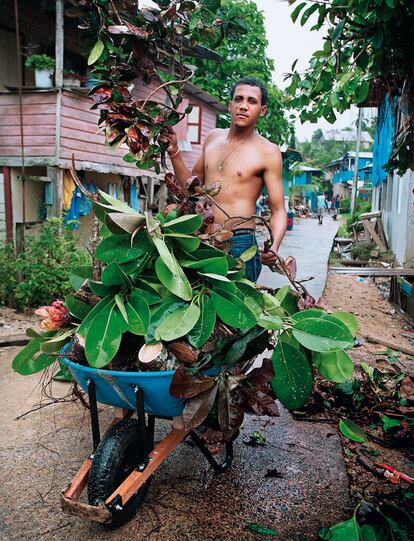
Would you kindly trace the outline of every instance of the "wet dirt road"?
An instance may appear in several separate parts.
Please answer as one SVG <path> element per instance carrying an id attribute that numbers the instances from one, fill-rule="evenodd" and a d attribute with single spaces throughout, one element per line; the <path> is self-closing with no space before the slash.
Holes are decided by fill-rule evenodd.
<path id="1" fill-rule="evenodd" d="M 77 404 L 67 403 L 53 405 L 15 420 L 17 416 L 31 409 L 38 401 L 38 375 L 23 377 L 11 372 L 10 361 L 19 348 L 3 348 L 0 353 L 2 407 L 0 413 L 1 440 L 0 457 L 1 463 L 0 528 L 2 540 L 24 541 L 29 540 L 61 541 L 81 539 L 87 541 L 98 539 L 118 541 L 140 540 L 159 541 L 248 541 L 270 538 L 247 530 L 245 525 L 252 522 L 275 529 L 278 533 L 277 539 L 299 541 L 316 539 L 318 529 L 344 519 L 351 511 L 347 480 L 335 427 L 328 424 L 295 421 L 281 408 L 281 418 L 272 419 L 252 416 L 247 417 L 240 437 L 235 443 L 234 467 L 222 475 L 214 474 L 198 450 L 184 442 L 175 450 L 153 479 L 144 504 L 130 523 L 113 532 L 99 525 L 65 515 L 60 509 L 59 496 L 91 449 L 88 413 Z M 241 441 L 258 429 L 268 440 L 268 446 L 250 448 Z M 111 418 L 110 408 L 103 407 L 100 413 L 103 430 Z M 68 384 L 54 383 L 55 394 L 63 396 L 67 393 Z M 169 422 L 161 421 L 155 438 L 159 440 L 169 427 Z"/>

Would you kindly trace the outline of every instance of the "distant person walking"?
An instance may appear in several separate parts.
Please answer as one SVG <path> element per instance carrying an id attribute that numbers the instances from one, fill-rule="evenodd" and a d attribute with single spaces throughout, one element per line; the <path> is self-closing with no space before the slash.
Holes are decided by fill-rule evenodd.
<path id="1" fill-rule="evenodd" d="M 321 225 L 322 224 L 326 206 L 326 199 L 324 194 L 319 194 L 317 197 L 317 216 L 319 225 Z"/>
<path id="2" fill-rule="evenodd" d="M 338 215 L 341 204 L 341 201 L 339 195 L 336 195 L 334 199 L 333 200 L 333 220 L 336 220 Z"/>

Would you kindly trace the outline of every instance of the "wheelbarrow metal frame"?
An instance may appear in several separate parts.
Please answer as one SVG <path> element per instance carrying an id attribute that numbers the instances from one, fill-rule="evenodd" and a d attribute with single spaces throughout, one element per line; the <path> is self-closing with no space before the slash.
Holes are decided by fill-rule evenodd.
<path id="1" fill-rule="evenodd" d="M 154 446 L 154 429 L 156 416 L 149 414 L 146 422 L 144 406 L 144 391 L 137 385 L 133 385 L 136 399 L 136 409 L 139 426 L 139 442 L 138 449 L 142 449 L 138 465 L 107 499 L 103 505 L 97 506 L 83 503 L 78 500 L 87 485 L 89 473 L 92 465 L 93 453 L 86 459 L 67 488 L 61 495 L 61 503 L 63 511 L 72 515 L 103 523 L 110 523 L 113 516 L 121 512 L 126 504 L 146 481 L 153 475 L 179 443 L 189 436 L 202 453 L 215 472 L 222 473 L 230 467 L 233 459 L 233 441 L 225 442 L 226 452 L 225 460 L 219 464 L 210 453 L 198 434 L 192 430 L 181 430 L 174 428 L 159 442 Z M 93 449 L 96 449 L 100 441 L 100 428 L 94 380 L 89 379 L 87 383 L 89 399 Z M 122 416 L 113 420 L 111 426 L 133 415 L 133 410 L 123 410 Z"/>

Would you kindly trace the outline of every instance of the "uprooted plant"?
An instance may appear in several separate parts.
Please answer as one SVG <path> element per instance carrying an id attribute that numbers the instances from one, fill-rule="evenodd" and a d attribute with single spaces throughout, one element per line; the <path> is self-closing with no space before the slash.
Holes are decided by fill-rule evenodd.
<path id="1" fill-rule="evenodd" d="M 268 394 L 270 382 L 276 396 L 288 409 L 302 408 L 312 393 L 315 370 L 330 379 L 333 367 L 352 374 L 352 363 L 344 349 L 352 347 L 356 319 L 348 313 L 328 314 L 324 309 L 298 310 L 298 299 L 287 286 L 277 291 L 262 291 L 244 277 L 246 261 L 255 256 L 256 247 L 250 248 L 237 259 L 228 253 L 228 234 L 220 238 L 214 236 L 214 246 L 205 233 L 211 225 L 208 203 L 215 193 L 191 179 L 187 187 L 189 211 L 201 204 L 205 212 L 197 214 L 182 214 L 184 209 L 177 206 L 155 216 L 141 214 L 103 192 L 93 201 L 93 209 L 101 224 L 101 239 L 95 254 L 103 267 L 100 279 L 95 278 L 92 267 L 74 268 L 71 281 L 76 293 L 67 296 L 63 308 L 61 302 L 43 311 L 45 332 L 28 331 L 31 341 L 14 359 L 12 367 L 21 374 L 36 373 L 55 362 L 62 347 L 73 340 L 82 353 L 75 358 L 69 353 L 63 354 L 76 362 L 86 363 L 95 368 L 130 370 L 175 369 L 170 393 L 186 400 L 183 416 L 176 422 L 190 429 L 202 423 L 212 409 L 216 411 L 223 432 L 229 437 L 237 431 L 246 410 L 277 416 L 277 405 Z M 267 349 L 273 350 L 271 360 L 253 368 L 255 357 Z M 205 373 L 208 368 L 214 368 L 213 373 Z"/>

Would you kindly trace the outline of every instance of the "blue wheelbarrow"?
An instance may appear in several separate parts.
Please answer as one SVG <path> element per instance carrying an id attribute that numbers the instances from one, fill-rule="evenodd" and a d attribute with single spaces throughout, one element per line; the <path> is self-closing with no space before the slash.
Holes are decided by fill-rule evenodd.
<path id="1" fill-rule="evenodd" d="M 145 372 L 127 372 L 102 370 L 76 364 L 63 356 L 62 362 L 66 364 L 74 378 L 89 397 L 89 402 L 93 447 L 93 451 L 84 462 L 65 491 L 60 495 L 63 512 L 100 522 L 113 528 L 123 525 L 131 519 L 143 502 L 153 475 L 179 443 L 189 436 L 216 472 L 221 474 L 231 466 L 233 457 L 233 441 L 226 442 L 224 462 L 218 464 L 197 433 L 191 430 L 181 430 L 174 428 L 159 442 L 154 445 L 154 432 L 156 419 L 171 419 L 182 414 L 184 402 L 170 395 L 169 388 L 175 371 Z M 122 415 L 114 419 L 109 429 L 101 440 L 97 402 L 122 409 Z M 79 501 L 80 496 L 87 486 L 88 504 Z M 67 345 L 61 353 L 68 352 Z"/>

